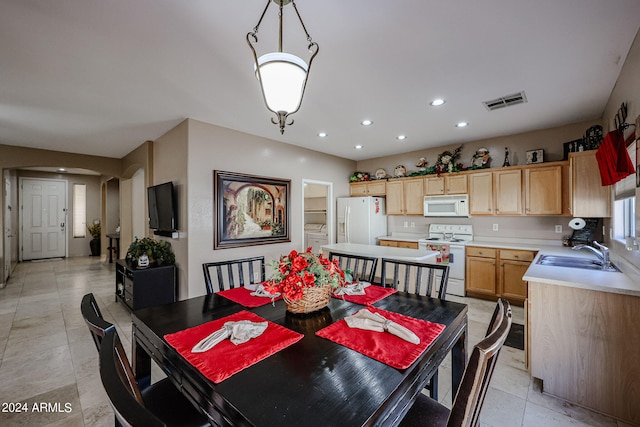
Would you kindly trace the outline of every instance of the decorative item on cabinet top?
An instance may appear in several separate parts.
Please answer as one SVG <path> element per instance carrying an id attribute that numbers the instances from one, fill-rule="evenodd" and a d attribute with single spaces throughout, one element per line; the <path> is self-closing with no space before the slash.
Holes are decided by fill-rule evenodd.
<path id="1" fill-rule="evenodd" d="M 479 148 L 472 157 L 471 166 L 469 169 L 473 170 L 478 169 L 482 169 L 490 167 L 491 156 L 489 154 L 489 150 L 485 148 Z"/>
<path id="2" fill-rule="evenodd" d="M 535 150 L 530 150 L 526 152 L 526 164 L 532 164 L 543 163 L 544 154 L 544 150 L 542 149 L 537 149 Z"/>
<path id="3" fill-rule="evenodd" d="M 352 182 L 356 182 L 369 181 L 371 178 L 369 172 L 360 172 L 356 171 L 350 176 L 349 181 Z"/>
<path id="4" fill-rule="evenodd" d="M 394 176 L 397 177 L 402 177 L 406 176 L 407 172 L 407 171 L 404 165 L 399 165 L 395 167 L 394 172 Z"/>

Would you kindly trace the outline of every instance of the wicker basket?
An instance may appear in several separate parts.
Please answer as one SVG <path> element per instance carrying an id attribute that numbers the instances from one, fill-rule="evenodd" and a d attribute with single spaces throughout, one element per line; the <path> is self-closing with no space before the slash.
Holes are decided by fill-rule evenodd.
<path id="1" fill-rule="evenodd" d="M 303 293 L 303 297 L 299 300 L 293 301 L 289 299 L 283 294 L 283 298 L 285 302 L 287 311 L 298 314 L 303 313 L 310 313 L 321 309 L 325 307 L 329 304 L 331 297 L 331 285 L 327 283 L 321 286 L 304 288 Z"/>

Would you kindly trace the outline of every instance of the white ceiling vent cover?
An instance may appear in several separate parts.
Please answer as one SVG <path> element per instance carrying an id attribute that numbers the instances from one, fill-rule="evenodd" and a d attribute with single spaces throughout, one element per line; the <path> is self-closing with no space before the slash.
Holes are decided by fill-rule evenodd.
<path id="1" fill-rule="evenodd" d="M 519 104 L 526 103 L 527 101 L 526 96 L 524 91 L 518 93 L 505 96 L 491 100 L 482 102 L 485 107 L 490 111 Z"/>

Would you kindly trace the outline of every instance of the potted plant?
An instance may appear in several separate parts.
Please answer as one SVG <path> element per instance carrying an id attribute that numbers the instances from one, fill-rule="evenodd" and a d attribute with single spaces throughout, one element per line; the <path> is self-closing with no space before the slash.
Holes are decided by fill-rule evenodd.
<path id="1" fill-rule="evenodd" d="M 261 227 L 262 230 L 270 230 L 273 224 L 271 220 L 264 220 L 259 223 Z"/>
<path id="2" fill-rule="evenodd" d="M 149 266 L 158 266 L 171 265 L 175 264 L 175 256 L 172 250 L 171 243 L 167 241 L 158 241 L 148 237 L 140 239 L 136 237 L 130 246 L 127 252 L 126 259 L 137 268 L 145 268 Z"/>
<path id="3" fill-rule="evenodd" d="M 97 221 L 92 224 L 93 225 L 87 226 L 88 233 L 92 236 L 92 240 L 88 243 L 90 243 L 91 256 L 99 256 L 101 253 L 101 225 L 99 221 Z"/>

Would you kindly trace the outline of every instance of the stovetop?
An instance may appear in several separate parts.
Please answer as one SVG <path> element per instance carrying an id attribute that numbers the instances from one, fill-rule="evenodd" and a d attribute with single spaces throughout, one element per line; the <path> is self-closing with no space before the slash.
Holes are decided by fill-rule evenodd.
<path id="1" fill-rule="evenodd" d="M 462 244 L 467 243 L 473 240 L 473 229 L 472 225 L 461 225 L 445 224 L 430 224 L 428 237 L 422 240 L 423 242 L 442 243 L 455 243 Z"/>

